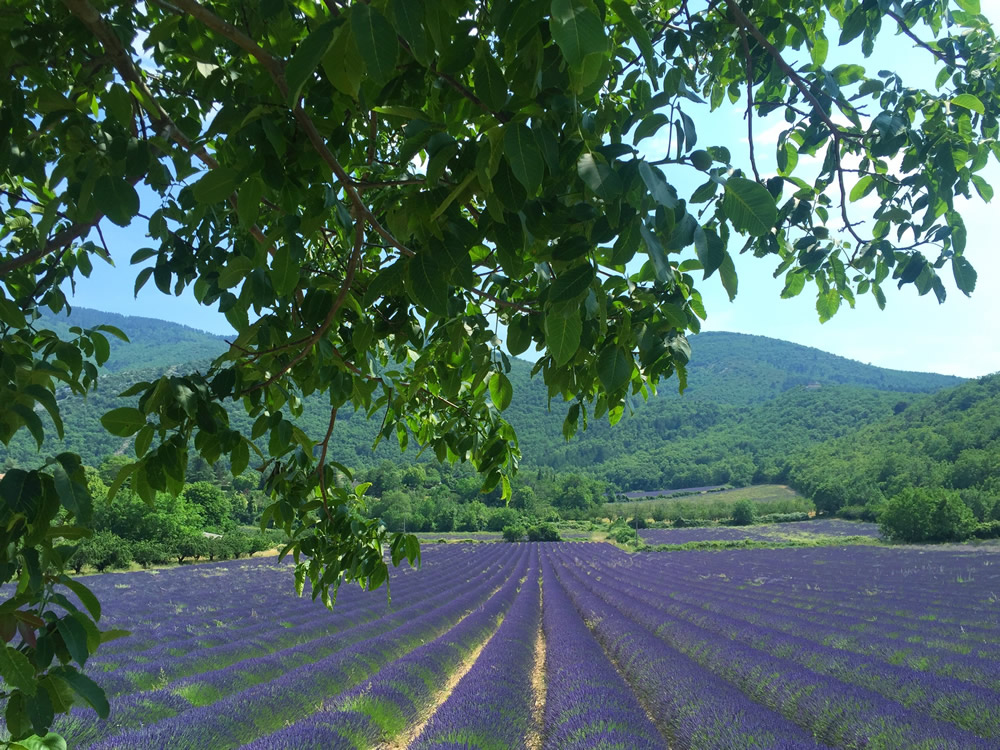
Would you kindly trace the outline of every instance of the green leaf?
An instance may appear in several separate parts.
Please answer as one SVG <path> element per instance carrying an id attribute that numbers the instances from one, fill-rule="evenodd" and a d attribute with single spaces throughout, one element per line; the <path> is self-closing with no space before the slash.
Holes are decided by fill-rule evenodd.
<path id="1" fill-rule="evenodd" d="M 233 448 L 231 454 L 231 471 L 233 476 L 239 476 L 247 467 L 249 463 L 249 449 L 245 440 L 241 439 Z"/>
<path id="2" fill-rule="evenodd" d="M 138 194 L 134 188 L 126 179 L 103 175 L 97 179 L 94 187 L 93 198 L 98 211 L 118 226 L 127 227 L 139 211 L 140 203 Z"/>
<path id="3" fill-rule="evenodd" d="M 589 263 L 572 267 L 562 272 L 553 282 L 549 290 L 548 301 L 552 303 L 568 302 L 582 297 L 590 286 L 596 275 L 593 267 Z"/>
<path id="4" fill-rule="evenodd" d="M 577 163 L 578 174 L 587 186 L 600 198 L 607 201 L 612 200 L 619 196 L 622 191 L 622 183 L 620 178 L 610 166 L 602 161 L 597 160 L 592 153 L 583 153 Z"/>
<path id="5" fill-rule="evenodd" d="M 785 285 L 780 295 L 784 299 L 795 297 L 803 290 L 806 279 L 806 274 L 802 272 L 789 272 L 786 276 Z"/>
<path id="6" fill-rule="evenodd" d="M 35 696 L 37 689 L 37 684 L 35 680 L 35 669 L 24 654 L 10 646 L 4 646 L 0 651 L 0 675 L 7 684 L 20 690 L 29 697 Z"/>
<path id="7" fill-rule="evenodd" d="M 544 164 L 541 152 L 532 131 L 525 124 L 515 124 L 506 126 L 504 134 L 504 143 L 505 155 L 516 178 L 526 189 L 529 197 L 533 197 L 541 186 L 544 170 Z"/>
<path id="8" fill-rule="evenodd" d="M 611 346 L 604 349 L 599 356 L 597 364 L 598 376 L 607 393 L 614 393 L 625 387 L 631 379 L 634 366 L 631 356 L 617 346 Z"/>
<path id="9" fill-rule="evenodd" d="M 972 175 L 971 180 L 976 190 L 982 199 L 987 203 L 991 201 L 994 194 L 993 187 L 984 179 L 978 175 Z"/>
<path id="10" fill-rule="evenodd" d="M 841 296 L 837 289 L 832 289 L 820 293 L 817 298 L 816 308 L 819 315 L 820 322 L 823 323 L 832 318 L 839 308 Z"/>
<path id="11" fill-rule="evenodd" d="M 981 115 L 985 113 L 985 109 L 981 100 L 974 95 L 967 93 L 963 93 L 951 99 L 952 104 L 968 109 Z"/>
<path id="12" fill-rule="evenodd" d="M 264 181 L 259 177 L 255 175 L 247 179 L 240 188 L 238 194 L 238 209 L 240 225 L 245 229 L 252 227 L 257 222 L 264 192 Z"/>
<path id="13" fill-rule="evenodd" d="M 829 46 L 829 42 L 822 30 L 818 31 L 813 39 L 813 43 L 810 49 L 810 55 L 814 66 L 819 67 L 825 63 L 828 54 Z"/>
<path id="14" fill-rule="evenodd" d="M 754 181 L 734 176 L 727 181 L 723 201 L 723 209 L 737 231 L 755 236 L 762 236 L 770 231 L 777 218 L 778 212 L 774 199 L 765 187 Z"/>
<path id="15" fill-rule="evenodd" d="M 83 666 L 90 654 L 87 642 L 87 635 L 82 625 L 71 616 L 65 616 L 58 621 L 57 630 L 61 636 L 66 647 L 74 661 Z"/>
<path id="16" fill-rule="evenodd" d="M 969 261 L 962 255 L 957 255 L 952 258 L 952 268 L 956 285 L 962 292 L 968 296 L 974 291 L 977 280 L 977 273 Z"/>
<path id="17" fill-rule="evenodd" d="M 849 198 L 851 202 L 855 202 L 859 200 L 869 193 L 874 187 L 874 178 L 870 175 L 865 175 L 857 182 L 850 192 Z"/>
<path id="18" fill-rule="evenodd" d="M 100 620 L 101 614 L 101 606 L 99 601 L 95 595 L 83 584 L 67 576 L 62 576 L 59 581 L 74 593 L 96 622 Z"/>
<path id="19" fill-rule="evenodd" d="M 277 297 L 287 297 L 295 291 L 299 281 L 299 265 L 291 256 L 290 248 L 286 245 L 279 248 L 274 254 L 271 265 L 271 278 Z"/>
<path id="20" fill-rule="evenodd" d="M 699 225 L 694 230 L 694 242 L 696 254 L 704 270 L 703 279 L 707 279 L 722 265 L 726 256 L 725 245 L 713 229 L 705 229 Z"/>
<path id="21" fill-rule="evenodd" d="M 642 140 L 655 134 L 661 127 L 669 122 L 669 118 L 665 115 L 661 113 L 652 113 L 642 119 L 633 134 L 633 145 L 637 145 Z"/>
<path id="22" fill-rule="evenodd" d="M 59 667 L 52 670 L 51 674 L 63 680 L 96 711 L 99 717 L 103 719 L 109 715 L 110 708 L 103 689 L 91 679 L 71 667 Z"/>
<path id="23" fill-rule="evenodd" d="M 672 209 L 676 207 L 678 200 L 675 188 L 667 183 L 661 172 L 645 161 L 640 161 L 638 167 L 640 176 L 651 196 L 658 203 L 668 209 Z"/>
<path id="24" fill-rule="evenodd" d="M 365 62 L 368 74 L 378 83 L 385 82 L 393 75 L 398 54 L 399 45 L 395 30 L 385 17 L 376 9 L 365 3 L 356 3 L 351 8 L 351 26 L 358 49 Z"/>
<path id="25" fill-rule="evenodd" d="M 430 44 L 430 37 L 424 25 L 425 9 L 424 0 L 392 0 L 391 6 L 395 27 L 408 44 L 411 52 L 416 59 L 425 65 L 429 64 L 431 55 Z"/>
<path id="26" fill-rule="evenodd" d="M 239 173 L 236 169 L 220 166 L 209 171 L 193 186 L 192 191 L 194 197 L 198 202 L 206 204 L 214 204 L 228 199 L 236 189 L 239 183 Z"/>
<path id="27" fill-rule="evenodd" d="M 977 15 L 981 14 L 981 7 L 980 0 L 956 0 L 957 4 L 964 10 L 969 13 Z"/>
<path id="28" fill-rule="evenodd" d="M 655 52 L 648 33 L 633 13 L 631 7 L 623 0 L 612 0 L 611 7 L 619 17 L 632 39 L 638 47 L 648 70 L 651 75 L 657 68 Z"/>
<path id="29" fill-rule="evenodd" d="M 512 385 L 506 375 L 500 372 L 496 372 L 490 379 L 489 384 L 489 390 L 492 402 L 499 411 L 503 411 L 507 409 L 512 401 L 513 391 Z"/>
<path id="30" fill-rule="evenodd" d="M 728 296 L 731 302 L 735 299 L 738 289 L 738 278 L 732 258 L 728 252 L 725 252 L 723 260 L 719 267 L 720 277 Z"/>
<path id="31" fill-rule="evenodd" d="M 285 68 L 285 78 L 289 90 L 288 97 L 289 106 L 296 107 L 302 88 L 306 82 L 314 73 L 333 42 L 335 25 L 332 20 L 317 27 L 301 42 Z"/>
<path id="32" fill-rule="evenodd" d="M 406 267 L 406 285 L 410 295 L 414 302 L 424 307 L 429 311 L 445 317 L 448 313 L 448 286 L 446 269 L 441 268 L 431 252 L 426 251 L 419 253 L 408 260 Z"/>
<path id="33" fill-rule="evenodd" d="M 582 323 L 577 306 L 571 304 L 555 307 L 546 312 L 544 322 L 544 327 L 546 339 L 545 343 L 557 366 L 563 366 L 571 360 L 579 348 L 582 331 Z"/>
<path id="34" fill-rule="evenodd" d="M 110 411 L 101 417 L 101 423 L 111 434 L 123 437 L 128 437 L 134 434 L 146 424 L 146 417 L 140 410 L 133 407 L 121 407 Z"/>
<path id="35" fill-rule="evenodd" d="M 497 112 L 501 110 L 507 102 L 508 94 L 507 84 L 503 72 L 492 56 L 485 54 L 478 59 L 473 73 L 475 92 L 491 111 Z"/>
<path id="36" fill-rule="evenodd" d="M 61 736 L 50 732 L 43 737 L 35 736 L 20 740 L 10 746 L 11 750 L 67 750 L 67 746 L 66 742 Z"/>
<path id="37" fill-rule="evenodd" d="M 576 0 L 552 0 L 550 28 L 553 39 L 570 65 L 579 68 L 587 55 L 606 52 L 607 40 L 603 24 L 595 11 Z"/>

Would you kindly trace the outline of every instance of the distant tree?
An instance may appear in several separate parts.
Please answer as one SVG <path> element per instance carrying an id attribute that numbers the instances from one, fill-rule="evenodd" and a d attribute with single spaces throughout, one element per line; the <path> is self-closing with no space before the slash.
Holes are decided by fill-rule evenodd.
<path id="1" fill-rule="evenodd" d="M 737 526 L 743 526 L 752 525 L 756 520 L 756 508 L 754 503 L 748 499 L 738 501 L 734 504 L 732 514 L 732 523 Z"/>
<path id="2" fill-rule="evenodd" d="M 975 531 L 976 523 L 972 511 L 964 504 L 956 491 L 915 487 L 907 489 L 892 497 L 887 501 L 879 516 L 879 525 L 883 536 L 892 540 L 904 542 L 929 542 L 960 541 L 968 538 Z"/>
<path id="3" fill-rule="evenodd" d="M 205 525 L 209 527 L 220 528 L 231 525 L 233 521 L 232 515 L 233 509 L 232 502 L 223 490 L 208 481 L 198 481 L 186 487 L 183 493 L 183 497 L 201 510 Z"/>
<path id="4" fill-rule="evenodd" d="M 81 543 L 70 560 L 75 572 L 80 572 L 83 566 L 89 566 L 101 573 L 110 568 L 127 568 L 133 560 L 131 549 L 128 541 L 110 532 L 97 532 Z"/>
<path id="5" fill-rule="evenodd" d="M 556 527 L 548 523 L 542 523 L 528 527 L 526 532 L 528 541 L 535 542 L 556 542 L 561 541 L 561 537 Z"/>
<path id="6" fill-rule="evenodd" d="M 526 531 L 523 526 L 515 525 L 507 525 L 502 530 L 502 535 L 505 542 L 518 542 L 523 541 Z"/>

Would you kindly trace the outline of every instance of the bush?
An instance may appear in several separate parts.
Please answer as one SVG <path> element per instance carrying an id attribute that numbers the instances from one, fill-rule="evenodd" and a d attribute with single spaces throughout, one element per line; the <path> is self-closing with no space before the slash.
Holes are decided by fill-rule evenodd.
<path id="1" fill-rule="evenodd" d="M 732 524 L 736 526 L 746 526 L 754 524 L 756 520 L 756 509 L 754 503 L 749 500 L 740 500 L 734 504 L 732 514 Z"/>
<path id="2" fill-rule="evenodd" d="M 152 541 L 144 540 L 132 543 L 131 548 L 132 556 L 133 560 L 144 568 L 148 568 L 150 565 L 161 564 L 168 562 L 171 556 L 168 550 L 161 545 Z"/>
<path id="3" fill-rule="evenodd" d="M 86 566 L 91 566 L 99 572 L 103 572 L 109 568 L 127 568 L 131 563 L 133 558 L 129 543 L 124 539 L 110 532 L 105 531 L 96 533 L 82 542 L 70 560 L 70 564 L 74 571 L 78 573 Z"/>
<path id="4" fill-rule="evenodd" d="M 918 488 L 909 488 L 888 500 L 878 518 L 882 535 L 891 540 L 905 542 L 928 542 L 961 541 L 970 537 L 976 529 L 974 514 L 962 501 L 958 493 L 953 490 Z"/>
<path id="5" fill-rule="evenodd" d="M 973 532 L 973 536 L 980 539 L 985 539 L 1000 538 L 1000 521 L 993 520 L 977 524 Z"/>
<path id="6" fill-rule="evenodd" d="M 841 508 L 837 513 L 837 517 L 847 520 L 873 522 L 877 521 L 878 511 L 877 507 L 858 505 L 849 505 Z"/>
<path id="7" fill-rule="evenodd" d="M 673 527 L 678 528 L 686 528 L 703 527 L 712 525 L 712 521 L 707 519 L 695 519 L 682 517 L 676 518 L 673 522 Z"/>
<path id="8" fill-rule="evenodd" d="M 614 541 L 620 544 L 626 544 L 635 541 L 636 537 L 636 533 L 633 529 L 627 528 L 620 528 L 613 534 Z"/>
<path id="9" fill-rule="evenodd" d="M 208 540 L 199 532 L 192 531 L 181 536 L 175 540 L 172 549 L 172 553 L 179 563 L 183 563 L 184 559 L 191 558 L 196 560 L 208 555 L 209 551 Z"/>
<path id="10" fill-rule="evenodd" d="M 509 542 L 519 542 L 523 540 L 526 532 L 524 528 L 520 526 L 507 525 L 502 529 L 502 533 L 504 541 Z"/>
<path id="11" fill-rule="evenodd" d="M 269 537 L 260 533 L 249 536 L 249 541 L 248 554 L 252 556 L 253 554 L 271 549 L 276 545 Z"/>
<path id="12" fill-rule="evenodd" d="M 527 528 L 527 535 L 528 541 L 535 542 L 556 542 L 561 541 L 561 537 L 557 529 L 549 523 L 543 523 Z"/>

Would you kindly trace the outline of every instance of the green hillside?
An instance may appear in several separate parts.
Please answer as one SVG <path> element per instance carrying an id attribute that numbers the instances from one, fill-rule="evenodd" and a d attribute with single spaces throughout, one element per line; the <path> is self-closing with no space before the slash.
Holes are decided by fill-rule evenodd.
<path id="1" fill-rule="evenodd" d="M 897 413 L 844 437 L 819 443 L 790 457 L 788 477 L 791 484 L 815 501 L 820 509 L 835 510 L 843 505 L 874 505 L 908 487 L 942 488 L 960 490 L 962 498 L 982 520 L 987 517 L 1000 518 L 1000 374 L 994 374 L 939 393 L 914 399 Z"/>
<path id="2" fill-rule="evenodd" d="M 127 343 L 113 337 L 108 337 L 111 348 L 111 355 L 104 369 L 109 372 L 121 372 L 131 370 L 164 369 L 199 360 L 209 360 L 224 352 L 227 346 L 223 337 L 207 333 L 187 326 L 146 317 L 127 316 L 74 306 L 71 316 L 44 315 L 38 323 L 38 327 L 51 329 L 63 337 L 69 336 L 69 328 L 73 326 L 89 328 L 102 324 L 112 325 L 122 330 L 131 340 Z"/>
<path id="3" fill-rule="evenodd" d="M 516 396 L 506 415 L 518 431 L 525 466 L 548 466 L 557 470 L 590 473 L 624 489 L 647 489 L 776 480 L 783 477 L 785 455 L 805 444 L 834 437 L 888 415 L 901 400 L 963 382 L 950 376 L 894 371 L 866 365 L 811 348 L 757 336 L 711 332 L 692 338 L 693 359 L 688 371 L 688 390 L 678 395 L 675 381 L 661 383 L 659 394 L 646 401 L 634 397 L 631 412 L 612 429 L 605 420 L 591 420 L 586 430 L 567 443 L 562 437 L 562 421 L 568 406 L 559 399 L 550 404 L 543 382 L 530 378 L 531 363 L 513 359 L 511 376 Z M 132 343 L 114 343 L 108 373 L 101 378 L 99 389 L 82 400 L 62 393 L 61 405 L 67 433 L 63 449 L 51 441 L 45 452 L 67 449 L 79 452 L 88 463 L 97 464 L 110 453 L 130 453 L 129 442 L 108 435 L 99 424 L 101 414 L 127 403 L 116 396 L 135 381 L 155 378 L 165 371 L 203 369 L 226 347 L 223 339 L 188 327 L 147 318 L 119 316 L 76 307 L 71 318 L 48 318 L 43 324 L 54 329 L 110 323 L 127 332 Z M 345 411 L 340 414 L 331 449 L 337 461 L 358 468 L 370 467 L 383 459 L 398 459 L 398 448 L 391 442 L 371 451 L 379 423 Z M 329 411 L 320 399 L 308 399 L 298 423 L 308 434 L 319 438 L 326 429 Z M 33 462 L 36 451 L 32 441 L 22 434 L 0 458 L 15 463 Z M 249 434 L 250 423 L 239 404 L 229 408 L 232 424 Z"/>

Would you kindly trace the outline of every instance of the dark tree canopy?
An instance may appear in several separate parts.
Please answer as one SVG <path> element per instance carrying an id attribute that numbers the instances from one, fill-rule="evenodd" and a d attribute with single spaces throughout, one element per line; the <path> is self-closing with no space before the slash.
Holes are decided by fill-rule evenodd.
<path id="1" fill-rule="evenodd" d="M 127 262 L 120 249 L 105 246 L 101 225 L 140 226 L 150 245 L 135 251 L 136 289 L 151 283 L 168 295 L 190 288 L 199 302 L 222 311 L 237 332 L 228 351 L 206 370 L 134 384 L 139 406 L 114 409 L 102 420 L 109 433 L 132 440 L 134 455 L 110 488 L 128 487 L 146 501 L 181 490 L 190 456 L 260 469 L 272 501 L 264 517 L 287 530 L 300 586 L 308 576 L 316 596 L 328 597 L 343 577 L 375 588 L 386 580 L 385 545 L 394 563 L 419 556 L 414 537 L 392 535 L 360 513 L 365 488 L 341 481 L 334 440 L 338 411 L 355 408 L 381 421 L 380 437 L 420 443 L 442 460 L 471 462 L 507 498 L 518 459 L 516 436 L 501 414 L 513 398 L 507 358 L 536 347 L 537 368 L 552 397 L 573 401 L 564 426 L 567 436 L 590 419 L 620 420 L 626 399 L 675 374 L 683 388 L 689 344 L 706 314 L 696 284 L 717 274 L 731 297 L 738 288 L 732 253 L 747 252 L 775 263 L 789 297 L 814 283 L 821 320 L 868 292 L 883 306 L 889 282 L 945 297 L 939 273 L 949 272 L 966 294 L 976 284 L 954 198 L 993 190 L 977 173 L 999 152 L 997 41 L 976 0 L 710 0 L 482 0 L 230 0 L 64 1 L 9 0 L 1 10 L 0 57 L 9 73 L 0 83 L 0 404 L 0 440 L 25 429 L 41 444 L 48 419 L 61 432 L 56 390 L 91 390 L 108 355 L 109 326 L 75 330 L 65 338 L 36 324 L 39 310 L 63 310 L 71 283 L 85 283 L 95 263 Z M 96 645 L 99 603 L 61 572 L 93 512 L 79 457 L 65 453 L 3 477 L 3 580 L 19 579 L 19 592 L 0 609 L 8 727 L 16 738 L 43 731 L 70 694 L 106 712 L 100 689 L 74 669 Z M 748 132 L 755 118 L 777 110 L 788 122 L 777 143 L 778 175 L 764 180 L 754 158 L 738 163 L 725 145 L 699 142 L 692 112 L 728 101 L 746 108 Z M 830 43 L 859 42 L 866 57 L 884 36 L 902 33 L 941 70 L 933 90 L 914 88 L 899 73 L 826 63 Z M 294 423 L 304 395 L 329 398 L 328 430 L 307 435 Z M 68 585 L 85 607 L 62 616 L 40 609 Z M 254 421 L 250 435 L 232 429 L 221 403 L 240 400 Z M 671 135 L 666 152 L 650 156 L 637 147 L 662 128 Z M 822 156 L 819 176 L 805 181 L 796 170 L 800 156 Z M 863 225 L 850 203 L 871 193 L 880 205 Z M 688 196 L 674 186 L 681 173 L 700 173 L 703 184 Z"/>

